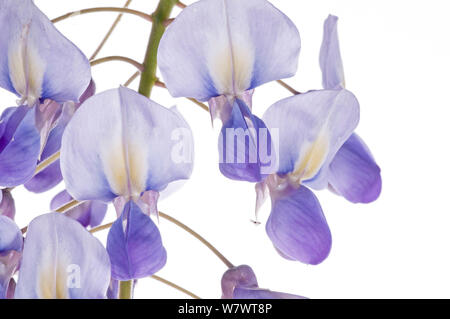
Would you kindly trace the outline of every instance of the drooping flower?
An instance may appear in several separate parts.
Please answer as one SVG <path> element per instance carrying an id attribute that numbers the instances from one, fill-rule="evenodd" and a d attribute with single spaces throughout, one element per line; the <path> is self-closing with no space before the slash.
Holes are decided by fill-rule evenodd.
<path id="1" fill-rule="evenodd" d="M 156 207 L 157 196 L 148 196 L 148 192 L 157 193 L 165 189 L 170 182 L 189 178 L 193 165 L 193 139 L 189 126 L 175 108 L 167 109 L 130 89 L 121 87 L 97 94 L 83 103 L 65 129 L 62 140 L 60 164 L 67 191 L 73 198 L 80 201 L 93 200 L 117 203 L 119 217 L 110 231 L 107 248 L 111 258 L 114 279 L 124 280 L 127 275 L 131 280 L 136 276 L 147 276 L 152 274 L 165 264 L 165 251 L 162 245 L 158 229 L 148 215 L 143 214 L 137 205 L 148 207 Z M 129 265 L 114 256 L 127 254 Z M 159 267 L 146 267 L 155 264 Z M 137 259 L 132 256 L 142 256 Z"/>
<path id="2" fill-rule="evenodd" d="M 64 212 L 64 215 L 76 220 L 85 227 L 89 226 L 92 228 L 100 225 L 104 218 L 106 214 L 107 210 L 107 204 L 103 202 L 99 201 L 85 201 L 79 205 Z M 51 201 L 50 205 L 50 209 L 53 211 L 74 199 L 64 190 L 57 194 Z"/>
<path id="3" fill-rule="evenodd" d="M 330 188 L 336 193 L 341 195 L 351 202 L 358 203 L 368 203 L 377 199 L 380 195 L 382 182 L 379 167 L 376 163 L 369 149 L 361 138 L 354 132 L 340 149 L 330 165 L 329 180 Z M 326 20 L 324 24 L 324 34 L 320 54 L 320 64 L 322 72 L 322 81 L 324 89 L 333 89 L 340 90 L 345 88 L 343 65 L 341 58 L 337 29 L 338 17 L 330 15 Z"/>
<path id="4" fill-rule="evenodd" d="M 259 135 L 249 131 L 262 131 L 266 129 L 264 123 L 251 113 L 251 98 L 254 88 L 271 81 L 293 76 L 297 69 L 300 41 L 299 33 L 294 24 L 281 12 L 266 0 L 201 0 L 185 8 L 168 28 L 161 40 L 158 53 L 158 64 L 169 91 L 175 97 L 191 97 L 201 101 L 208 101 L 212 118 L 220 117 L 224 125 L 219 142 L 220 159 L 233 148 L 233 141 L 223 141 L 225 131 L 235 129 L 244 132 L 248 141 L 237 141 L 243 148 L 242 154 L 235 154 L 220 163 L 220 170 L 226 177 L 237 180 L 260 181 L 265 175 L 259 167 L 261 164 Z M 250 156 L 254 160 L 241 162 L 243 155 Z M 270 135 L 267 135 L 268 143 L 270 145 Z"/>
<path id="5" fill-rule="evenodd" d="M 110 262 L 107 252 L 100 242 L 77 222 L 59 213 L 48 213 L 35 218 L 29 225 L 25 242 L 16 290 L 14 298 L 23 299 L 97 299 L 105 298 L 110 279 Z"/>
<path id="6" fill-rule="evenodd" d="M 305 299 L 305 297 L 286 293 L 277 292 L 266 289 L 259 288 L 256 277 L 251 267 L 245 265 L 241 265 L 227 270 L 224 274 L 221 281 L 222 289 L 222 299 Z"/>
<path id="7" fill-rule="evenodd" d="M 18 267 L 21 255 L 23 240 L 22 234 L 20 230 L 13 220 L 5 216 L 0 216 L 0 299 L 10 299 L 13 295 L 15 286 L 15 282 L 12 278 Z"/>
<path id="8" fill-rule="evenodd" d="M 35 6 L 32 0 L 5 0 L 0 3 L 0 27 L 2 31 L 0 35 L 0 87 L 5 89 L 19 96 L 18 104 L 27 106 L 34 109 L 36 127 L 40 134 L 40 155 L 43 150 L 49 134 L 60 116 L 62 103 L 69 101 L 78 102 L 81 96 L 88 86 L 91 78 L 89 61 L 82 52 L 56 29 L 51 21 Z"/>
<path id="9" fill-rule="evenodd" d="M 269 191 L 272 201 L 272 210 L 266 225 L 267 234 L 280 254 L 286 258 L 300 261 L 309 264 L 317 264 L 321 262 L 327 257 L 331 247 L 331 234 L 324 215 L 317 199 L 307 187 L 319 190 L 327 187 L 330 168 L 330 164 L 345 141 L 349 138 L 359 121 L 359 105 L 354 95 L 347 90 L 322 90 L 294 96 L 280 101 L 271 106 L 264 114 L 263 119 L 269 129 L 277 132 L 279 139 L 273 141 L 278 160 L 278 170 L 276 174 L 272 174 L 256 187 L 259 189 L 257 202 L 262 201 L 265 194 Z"/>

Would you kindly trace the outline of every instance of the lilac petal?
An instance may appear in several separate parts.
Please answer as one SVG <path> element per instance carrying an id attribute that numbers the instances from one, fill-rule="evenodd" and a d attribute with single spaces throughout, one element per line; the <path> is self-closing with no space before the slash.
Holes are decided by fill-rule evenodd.
<path id="1" fill-rule="evenodd" d="M 219 139 L 219 157 L 220 161 L 219 166 L 220 170 L 224 176 L 234 180 L 240 180 L 252 182 L 258 182 L 264 179 L 268 174 L 273 173 L 276 162 L 275 155 L 272 151 L 272 143 L 270 134 L 263 121 L 251 114 L 247 105 L 242 100 L 236 100 L 233 107 L 230 120 L 223 125 Z"/>
<path id="2" fill-rule="evenodd" d="M 14 292 L 16 287 L 14 279 L 12 277 L 18 269 L 22 254 L 23 253 L 13 250 L 6 253 L 0 254 L 0 299 L 13 299 Z"/>
<path id="3" fill-rule="evenodd" d="M 0 215 L 0 255 L 4 253 L 8 252 L 12 250 L 17 251 L 21 251 L 23 244 L 23 237 L 21 231 L 13 220 L 8 217 Z"/>
<path id="4" fill-rule="evenodd" d="M 29 106 L 33 106 L 40 98 L 44 99 L 48 98 L 60 103 L 71 100 L 77 102 L 87 87 L 91 78 L 89 62 L 81 51 L 58 31 L 51 22 L 34 4 L 31 0 L 3 0 L 0 5 L 0 27 L 2 31 L 0 35 L 0 86 L 22 97 L 22 101 L 27 101 Z"/>
<path id="5" fill-rule="evenodd" d="M 252 288 L 243 288 L 239 287 L 234 290 L 233 299 L 308 299 L 301 296 L 285 293 L 271 291 L 266 289 Z"/>
<path id="6" fill-rule="evenodd" d="M 322 72 L 322 84 L 325 89 L 341 89 L 345 87 L 345 83 L 343 67 L 340 51 L 337 28 L 338 17 L 331 15 L 329 15 L 324 24 L 324 29 L 323 40 L 320 52 L 320 65 Z"/>
<path id="7" fill-rule="evenodd" d="M 292 259 L 308 264 L 319 264 L 327 257 L 331 248 L 331 234 L 319 202 L 315 196 L 308 188 L 302 186 L 298 189 L 293 191 L 287 196 L 277 198 L 273 198 L 272 210 L 266 225 L 266 230 L 275 247 L 284 255 Z"/>
<path id="8" fill-rule="evenodd" d="M 276 130 L 279 138 L 273 140 L 279 163 L 278 173 L 287 174 L 301 182 L 316 189 L 324 189 L 328 184 L 327 177 L 329 164 L 345 141 L 349 138 L 359 121 L 359 104 L 355 96 L 347 90 L 319 90 L 297 95 L 280 101 L 271 106 L 264 114 L 263 119 L 273 136 Z"/>
<path id="9" fill-rule="evenodd" d="M 158 229 L 149 216 L 145 215 L 132 200 L 126 204 L 122 214 L 112 226 L 108 235 L 107 244 L 107 250 L 110 257 L 112 268 L 112 277 L 120 281 L 142 278 L 153 274 L 158 271 L 165 265 L 167 256 L 166 251 L 163 247 L 160 234 Z"/>
<path id="10" fill-rule="evenodd" d="M 174 109 L 167 109 L 132 90 L 121 87 L 100 93 L 90 98 L 83 103 L 67 126 L 62 139 L 60 164 L 67 190 L 76 200 L 100 200 L 106 202 L 118 196 L 132 196 L 139 197 L 141 193 L 147 190 L 161 191 L 172 181 L 189 178 L 193 165 L 193 143 L 192 132 L 183 117 Z"/>
<path id="11" fill-rule="evenodd" d="M 119 281 L 114 279 L 111 279 L 110 285 L 109 285 L 107 293 L 107 299 L 119 299 Z"/>
<path id="12" fill-rule="evenodd" d="M 246 265 L 239 265 L 241 266 L 234 267 L 227 270 L 224 274 L 221 281 L 222 291 L 222 299 L 233 299 L 233 294 L 236 288 L 257 288 L 258 286 L 257 280 L 252 268 Z"/>
<path id="13" fill-rule="evenodd" d="M 75 107 L 72 102 L 63 103 L 62 109 L 62 113 L 57 122 L 56 127 L 51 130 L 44 148 L 41 155 L 40 163 L 59 151 L 61 147 L 61 141 L 63 133 L 67 124 L 73 115 Z M 60 161 L 58 159 L 27 182 L 24 185 L 26 189 L 32 192 L 39 193 L 44 192 L 51 189 L 57 185 L 62 181 L 62 176 L 60 168 Z"/>
<path id="14" fill-rule="evenodd" d="M 170 25 L 161 40 L 158 53 L 158 64 L 166 84 L 172 96 L 179 97 L 191 97 L 204 101 L 219 95 L 228 95 L 239 96 L 247 90 L 252 89 L 267 82 L 293 76 L 297 70 L 298 56 L 300 49 L 300 36 L 294 24 L 282 13 L 266 0 L 201 0 L 185 8 Z"/>
<path id="15" fill-rule="evenodd" d="M 76 220 L 81 223 L 85 227 L 95 227 L 101 224 L 106 214 L 107 210 L 107 204 L 99 201 L 87 201 L 65 212 L 65 215 Z M 56 195 L 52 200 L 50 204 L 51 210 L 54 211 L 58 208 L 74 199 L 64 190 Z"/>
<path id="16" fill-rule="evenodd" d="M 343 196 L 348 200 L 355 203 L 368 203 L 377 199 L 380 195 L 382 183 L 380 170 L 368 148 L 361 138 L 355 134 L 353 134 L 344 144 L 337 153 L 330 165 L 329 182 L 335 191 L 339 194 Z"/>
<path id="17" fill-rule="evenodd" d="M 1 195 L 0 210 L 0 216 L 4 216 L 8 217 L 13 220 L 14 220 L 15 214 L 15 203 L 10 191 L 4 189 L 0 191 Z"/>
<path id="18" fill-rule="evenodd" d="M 36 105 L 35 109 L 36 115 L 36 126 L 40 134 L 40 142 L 41 146 L 40 153 L 41 154 L 47 142 L 50 133 L 56 125 L 57 121 L 62 113 L 62 106 L 58 103 L 52 100 L 46 99 L 42 104 Z"/>
<path id="19" fill-rule="evenodd" d="M 20 270 L 15 294 L 15 298 L 24 299 L 36 298 L 53 299 L 88 299 L 105 298 L 110 279 L 110 264 L 107 252 L 100 242 L 77 222 L 59 213 L 52 213 L 42 215 L 34 219 L 29 225 L 25 242 Z"/>
<path id="20" fill-rule="evenodd" d="M 39 153 L 40 145 L 40 141 L 39 134 L 35 127 L 34 120 L 34 112 L 28 111 L 14 132 L 13 137 L 4 147 L 0 154 L 0 185 L 4 187 L 13 187 L 22 184 L 30 179 L 34 174 Z M 22 108 L 16 108 L 15 112 L 22 112 Z"/>
<path id="21" fill-rule="evenodd" d="M 21 106 L 19 107 L 10 107 L 4 110 L 1 116 L 0 125 L 0 152 L 3 151 L 6 146 L 10 143 L 20 124 L 29 111 L 29 108 L 25 106 Z"/>

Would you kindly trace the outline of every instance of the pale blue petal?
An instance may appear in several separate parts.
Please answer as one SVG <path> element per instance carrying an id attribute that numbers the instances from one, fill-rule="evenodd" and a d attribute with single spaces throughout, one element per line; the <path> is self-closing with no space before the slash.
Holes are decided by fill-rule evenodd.
<path id="1" fill-rule="evenodd" d="M 0 4 L 0 55 L 0 86 L 24 98 L 31 107 L 40 98 L 48 98 L 58 102 L 62 102 L 70 100 L 77 101 L 88 86 L 91 77 L 89 62 L 82 52 L 56 29 L 50 21 L 34 4 L 31 0 L 3 0 Z"/>
<path id="2" fill-rule="evenodd" d="M 308 264 L 320 264 L 328 255 L 331 248 L 331 234 L 319 202 L 315 195 L 307 188 L 302 186 L 298 189 L 292 191 L 289 195 L 282 197 L 273 199 L 272 210 L 266 225 L 266 230 L 269 237 L 276 248 L 285 256 L 292 260 L 296 260 Z"/>
<path id="3" fill-rule="evenodd" d="M 162 75 L 171 94 L 176 97 L 192 97 L 204 101 L 215 96 L 224 94 L 238 96 L 249 90 L 267 82 L 293 76 L 297 69 L 300 46 L 300 36 L 294 24 L 282 13 L 266 0 L 201 0 L 185 8 L 170 25 L 164 34 L 159 47 L 158 62 Z"/>
<path id="4" fill-rule="evenodd" d="M 316 189 L 321 189 L 326 187 L 328 183 L 327 178 L 329 164 L 345 141 L 349 138 L 359 121 L 359 103 L 353 94 L 346 90 L 319 90 L 297 95 L 280 101 L 271 106 L 263 116 L 263 120 L 271 132 L 271 136 L 278 136 L 278 138 L 272 138 L 274 143 L 279 165 L 278 174 L 299 174 L 303 183 Z"/>
<path id="5" fill-rule="evenodd" d="M 221 283 L 222 291 L 222 299 L 233 299 L 233 294 L 236 288 L 258 288 L 258 284 L 256 276 L 253 271 L 251 267 L 246 265 L 240 265 L 227 270 L 222 277 Z"/>
<path id="6" fill-rule="evenodd" d="M 74 115 L 63 134 L 60 163 L 67 191 L 77 200 L 96 200 L 109 201 L 118 196 L 139 196 L 143 192 L 148 190 L 161 191 L 172 181 L 189 178 L 193 164 L 193 142 L 192 133 L 187 123 L 175 109 L 167 109 L 132 90 L 122 87 L 98 94 L 85 101 Z"/>
<path id="7" fill-rule="evenodd" d="M 324 27 L 323 41 L 321 46 L 320 55 L 320 65 L 322 72 L 322 84 L 325 89 L 340 89 L 345 87 L 345 83 L 343 67 L 340 51 L 337 28 L 338 17 L 329 14 L 329 17 L 325 20 Z"/>
<path id="8" fill-rule="evenodd" d="M 379 166 L 376 163 L 369 149 L 360 137 L 355 134 L 353 134 L 344 144 L 337 153 L 330 165 L 329 176 L 329 182 L 333 189 L 339 194 L 343 196 L 348 200 L 355 203 L 368 203 L 377 199 L 380 195 L 382 183 Z"/>
<path id="9" fill-rule="evenodd" d="M 33 110 L 28 111 L 12 133 L 9 140 L 2 141 L 2 146 L 4 147 L 0 152 L 0 185 L 4 187 L 13 187 L 27 182 L 34 174 L 37 163 L 40 147 L 40 139 L 39 134 L 35 127 L 35 115 Z M 15 109 L 14 113 L 21 112 L 23 106 Z M 8 128 L 4 133 L 6 134 Z M 12 116 L 10 120 L 14 117 Z"/>
<path id="10" fill-rule="evenodd" d="M 13 197 L 12 196 L 10 191 L 6 189 L 4 189 L 0 191 L 1 202 L 0 203 L 0 215 L 2 216 L 6 216 L 14 220 L 15 214 L 15 202 Z"/>
<path id="11" fill-rule="evenodd" d="M 166 252 L 163 246 L 159 230 L 149 216 L 145 215 L 133 201 L 126 204 L 121 215 L 112 226 L 108 235 L 107 248 L 110 257 L 112 270 L 112 277 L 121 281 L 141 278 L 150 276 L 159 270 L 165 265 L 167 257 Z"/>
<path id="12" fill-rule="evenodd" d="M 23 239 L 21 231 L 13 220 L 8 217 L 0 215 L 0 255 L 8 252 L 12 250 L 21 251 L 23 243 Z"/>
<path id="13" fill-rule="evenodd" d="M 74 220 L 58 213 L 51 213 L 42 215 L 34 219 L 29 225 L 26 237 L 15 297 L 21 299 L 37 298 L 50 299 L 58 298 L 79 299 L 90 299 L 105 298 L 110 279 L 110 264 L 108 255 L 105 249 L 97 239 Z"/>

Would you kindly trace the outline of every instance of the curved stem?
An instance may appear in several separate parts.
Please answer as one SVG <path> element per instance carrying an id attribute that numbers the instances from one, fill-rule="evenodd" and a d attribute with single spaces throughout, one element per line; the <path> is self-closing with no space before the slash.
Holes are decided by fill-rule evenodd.
<path id="1" fill-rule="evenodd" d="M 63 213 L 69 210 L 82 204 L 84 202 L 82 201 L 78 201 L 73 199 L 69 202 L 61 206 L 54 210 L 54 211 L 59 213 Z"/>
<path id="2" fill-rule="evenodd" d="M 58 151 L 44 160 L 39 163 L 36 168 L 34 176 L 35 175 L 36 175 L 43 171 L 46 168 L 58 160 L 60 156 L 60 151 Z"/>
<path id="3" fill-rule="evenodd" d="M 297 95 L 302 93 L 296 90 L 285 82 L 281 80 L 277 80 L 276 82 L 282 86 L 294 95 Z"/>
<path id="4" fill-rule="evenodd" d="M 123 15 L 123 13 L 120 13 L 116 18 L 115 20 L 106 34 L 103 39 L 94 52 L 91 56 L 89 60 L 90 61 L 95 59 L 95 58 L 101 50 L 109 38 L 120 21 Z M 128 8 L 128 7 L 132 1 L 133 0 L 126 0 L 128 1 L 124 4 L 123 8 Z"/>
<path id="5" fill-rule="evenodd" d="M 131 14 L 138 16 L 146 20 L 151 22 L 152 20 L 152 16 L 140 11 L 135 10 L 126 8 L 112 7 L 97 7 L 95 8 L 89 8 L 76 11 L 70 12 L 58 17 L 51 20 L 54 23 L 56 23 L 71 17 L 73 17 L 84 14 L 98 12 L 117 12 Z"/>
<path id="6" fill-rule="evenodd" d="M 136 71 L 124 84 L 123 86 L 128 87 L 141 73 L 140 71 Z"/>
<path id="7" fill-rule="evenodd" d="M 159 212 L 159 216 L 167 220 L 181 228 L 193 236 L 201 242 L 213 252 L 228 268 L 230 268 L 234 267 L 232 263 L 222 254 L 210 243 L 196 232 L 186 225 L 174 218 L 162 212 Z"/>
<path id="8" fill-rule="evenodd" d="M 177 4 L 178 0 L 160 0 L 160 1 L 155 11 L 152 15 L 153 21 L 152 27 L 143 65 L 144 65 L 144 69 L 142 72 L 139 87 L 139 93 L 149 98 L 152 90 L 152 89 L 156 81 L 157 57 L 158 47 L 162 36 L 166 29 L 165 22 L 170 16 L 173 7 Z"/>
<path id="9" fill-rule="evenodd" d="M 188 6 L 180 1 L 179 0 L 176 4 L 179 8 L 183 9 L 187 7 Z"/>
<path id="10" fill-rule="evenodd" d="M 183 288 L 177 285 L 176 284 L 165 279 L 156 275 L 152 275 L 151 278 L 167 285 L 178 290 L 191 297 L 194 299 L 201 299 L 201 298 L 186 289 Z"/>
<path id="11" fill-rule="evenodd" d="M 96 233 L 96 232 L 110 228 L 113 224 L 113 222 L 110 223 L 98 226 L 88 231 L 91 233 Z"/>
<path id="12" fill-rule="evenodd" d="M 94 60 L 90 62 L 91 66 L 93 66 L 107 62 L 114 61 L 120 61 L 128 63 L 136 67 L 138 70 L 143 71 L 144 67 L 143 65 L 136 61 L 132 59 L 126 57 L 120 56 L 109 56 L 107 57 L 101 58 Z"/>

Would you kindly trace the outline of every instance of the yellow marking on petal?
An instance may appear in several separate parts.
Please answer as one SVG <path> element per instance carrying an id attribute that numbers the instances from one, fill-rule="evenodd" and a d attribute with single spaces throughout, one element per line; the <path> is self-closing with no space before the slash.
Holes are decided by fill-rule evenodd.
<path id="1" fill-rule="evenodd" d="M 130 179 L 131 184 L 132 196 L 140 196 L 140 192 L 144 191 L 146 182 L 147 174 L 147 163 L 145 155 L 142 151 L 143 147 L 129 140 L 128 145 L 128 160 Z"/>
<path id="2" fill-rule="evenodd" d="M 229 47 L 219 48 L 214 51 L 208 62 L 210 73 L 215 87 L 220 94 L 225 95 L 239 95 L 249 88 L 252 74 L 253 64 L 253 58 L 252 51 L 247 47 L 235 44 L 233 47 L 233 57 Z M 233 83 L 233 74 L 234 76 L 234 86 Z"/>
<path id="3" fill-rule="evenodd" d="M 8 62 L 11 81 L 15 90 L 22 96 L 22 103 L 26 101 L 29 106 L 33 106 L 41 96 L 42 92 L 42 86 L 45 69 L 45 64 L 32 42 L 28 40 L 29 27 L 28 25 L 23 28 L 21 37 L 12 44 L 8 52 Z"/>
<path id="4" fill-rule="evenodd" d="M 307 151 L 302 154 L 299 159 L 295 167 L 295 171 L 290 176 L 299 182 L 313 178 L 317 174 L 321 167 L 327 155 L 329 146 L 329 141 L 328 137 L 325 133 L 321 133 L 315 141 L 308 147 Z"/>
<path id="5" fill-rule="evenodd" d="M 63 264 L 58 264 L 56 265 L 50 265 L 49 267 L 42 269 L 38 275 L 38 297 L 41 299 L 68 299 L 67 275 L 66 268 Z"/>

